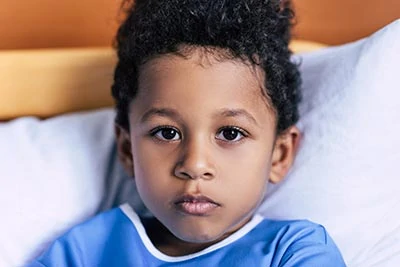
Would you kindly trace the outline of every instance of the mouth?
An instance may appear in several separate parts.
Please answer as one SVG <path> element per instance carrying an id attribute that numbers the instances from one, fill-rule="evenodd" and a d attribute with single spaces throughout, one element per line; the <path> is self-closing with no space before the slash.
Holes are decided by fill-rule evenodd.
<path id="1" fill-rule="evenodd" d="M 216 209 L 221 206 L 221 205 L 209 198 L 205 196 L 199 195 L 191 195 L 187 194 L 177 198 L 174 202 L 175 207 L 177 207 L 178 211 L 188 215 L 201 216 L 206 216 L 208 215 Z"/>

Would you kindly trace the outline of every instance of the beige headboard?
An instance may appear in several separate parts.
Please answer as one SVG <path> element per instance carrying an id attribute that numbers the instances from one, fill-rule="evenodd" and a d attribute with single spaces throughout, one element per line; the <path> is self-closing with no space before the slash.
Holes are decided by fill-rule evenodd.
<path id="1" fill-rule="evenodd" d="M 72 111 L 85 110 L 108 106 L 112 106 L 111 86 L 115 61 L 114 51 L 110 48 L 73 48 L 71 49 L 47 49 L 25 50 L 0 50 L 0 120 L 7 120 L 21 116 L 32 115 L 44 118 Z"/>

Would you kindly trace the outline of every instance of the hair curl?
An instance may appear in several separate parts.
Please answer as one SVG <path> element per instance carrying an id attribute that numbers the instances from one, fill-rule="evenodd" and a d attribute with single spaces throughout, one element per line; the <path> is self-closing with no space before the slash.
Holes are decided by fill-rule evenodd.
<path id="1" fill-rule="evenodd" d="M 288 47 L 291 34 L 293 12 L 289 1 L 269 0 L 137 0 L 127 8 L 127 17 L 120 27 L 116 37 L 116 46 L 118 54 L 118 62 L 115 70 L 112 94 L 116 103 L 116 123 L 129 131 L 129 123 L 128 116 L 130 103 L 137 93 L 138 89 L 139 68 L 147 61 L 162 54 L 178 53 L 182 45 L 201 47 L 221 48 L 229 51 L 230 57 L 244 60 L 261 67 L 265 73 L 265 83 L 266 93 L 277 115 L 277 134 L 281 133 L 290 126 L 296 123 L 299 117 L 297 106 L 301 98 L 299 88 L 301 81 L 298 66 L 290 60 L 291 52 Z"/>

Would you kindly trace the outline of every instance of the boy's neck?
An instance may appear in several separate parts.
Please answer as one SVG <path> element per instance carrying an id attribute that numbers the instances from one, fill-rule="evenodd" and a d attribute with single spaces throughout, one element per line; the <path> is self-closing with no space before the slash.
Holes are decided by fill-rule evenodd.
<path id="1" fill-rule="evenodd" d="M 155 218 L 147 218 L 141 220 L 145 228 L 147 234 L 154 246 L 160 251 L 165 254 L 169 256 L 182 256 L 195 253 L 200 251 L 226 238 L 228 236 L 224 236 L 217 240 L 211 242 L 205 243 L 193 243 L 184 241 L 176 237 L 161 223 Z"/>

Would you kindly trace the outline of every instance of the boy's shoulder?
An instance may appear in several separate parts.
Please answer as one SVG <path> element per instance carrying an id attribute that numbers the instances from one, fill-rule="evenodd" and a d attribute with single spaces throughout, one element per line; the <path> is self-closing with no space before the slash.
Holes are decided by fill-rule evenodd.
<path id="1" fill-rule="evenodd" d="M 127 266 L 126 257 L 125 253 L 132 251 L 135 239 L 131 239 L 138 235 L 135 228 L 122 210 L 121 206 L 101 213 L 88 220 L 73 227 L 54 242 L 47 250 L 28 266 L 85 266 L 99 266 L 103 263 L 101 266 L 107 266 L 107 263 L 112 259 L 121 266 Z"/>
<path id="2" fill-rule="evenodd" d="M 315 242 L 323 244 L 327 244 L 329 240 L 329 235 L 325 228 L 321 225 L 310 221 L 305 219 L 301 220 L 279 220 L 264 218 L 260 223 L 254 230 L 264 234 L 260 236 L 270 236 L 274 236 L 280 242 L 286 242 L 291 243 L 297 240 L 306 240 Z"/>
<path id="3" fill-rule="evenodd" d="M 70 229 L 64 234 L 60 237 L 59 241 L 66 238 L 70 238 L 72 236 L 90 238 L 92 235 L 97 238 L 103 234 L 110 231 L 110 229 L 117 225 L 122 226 L 128 222 L 125 216 L 120 207 L 118 207 L 102 212 L 89 219 L 78 224 Z"/>
<path id="4" fill-rule="evenodd" d="M 279 260 L 281 266 L 345 266 L 344 261 L 335 243 L 326 230 L 322 225 L 306 220 L 276 220 L 264 219 L 254 230 L 252 234 L 254 243 L 254 237 L 258 237 L 262 243 L 270 240 L 265 244 L 270 249 L 275 248 L 274 257 Z"/>

